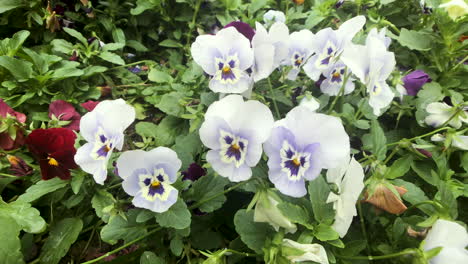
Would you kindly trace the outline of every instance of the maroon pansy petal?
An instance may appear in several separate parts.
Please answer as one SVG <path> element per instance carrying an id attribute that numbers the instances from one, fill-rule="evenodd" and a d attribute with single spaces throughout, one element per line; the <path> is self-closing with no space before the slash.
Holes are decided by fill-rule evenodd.
<path id="1" fill-rule="evenodd" d="M 81 104 L 82 107 L 89 111 L 93 111 L 96 106 L 100 103 L 99 101 L 95 101 L 89 100 L 89 101 L 82 103 Z"/>
<path id="2" fill-rule="evenodd" d="M 249 24 L 239 21 L 235 21 L 226 25 L 224 28 L 233 27 L 235 27 L 239 33 L 243 34 L 245 37 L 249 39 L 249 41 L 252 41 L 254 34 L 255 36 L 255 31 Z"/>

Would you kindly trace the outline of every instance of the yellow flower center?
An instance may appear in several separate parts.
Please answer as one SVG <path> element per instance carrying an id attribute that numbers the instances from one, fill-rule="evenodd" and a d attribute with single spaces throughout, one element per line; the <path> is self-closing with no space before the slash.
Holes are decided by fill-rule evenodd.
<path id="1" fill-rule="evenodd" d="M 337 78 L 341 77 L 340 76 L 340 73 L 338 72 L 336 72 L 332 74 L 332 77 Z"/>
<path id="2" fill-rule="evenodd" d="M 19 159 L 17 157 L 9 155 L 7 155 L 7 158 L 11 165 L 15 166 L 19 164 Z"/>
<path id="3" fill-rule="evenodd" d="M 51 157 L 48 157 L 48 164 L 52 166 L 58 166 L 59 164 L 57 160 Z"/>
<path id="4" fill-rule="evenodd" d="M 225 65 L 222 69 L 223 73 L 228 73 L 232 70 L 231 69 L 229 66 Z"/>
<path id="5" fill-rule="evenodd" d="M 299 166 L 300 165 L 300 161 L 296 158 L 295 157 L 292 161 L 295 166 Z"/>
<path id="6" fill-rule="evenodd" d="M 302 59 L 297 59 L 296 62 L 296 64 L 300 65 L 300 63 L 301 65 L 303 61 L 302 60 Z"/>
<path id="7" fill-rule="evenodd" d="M 237 144 L 233 144 L 231 147 L 235 150 L 239 150 L 240 148 L 241 147 Z"/>
<path id="8" fill-rule="evenodd" d="M 156 188 L 160 186 L 162 184 L 158 181 L 154 181 L 151 183 L 151 187 Z"/>

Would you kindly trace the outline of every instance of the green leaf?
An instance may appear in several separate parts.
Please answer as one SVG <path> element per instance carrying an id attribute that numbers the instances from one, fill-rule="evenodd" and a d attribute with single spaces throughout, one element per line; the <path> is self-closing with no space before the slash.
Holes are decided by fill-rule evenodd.
<path id="1" fill-rule="evenodd" d="M 287 202 L 283 202 L 279 204 L 278 203 L 277 207 L 283 214 L 285 216 L 291 221 L 302 225 L 310 229 L 313 229 L 313 227 L 310 223 L 311 218 L 307 210 L 303 207 L 290 203 Z"/>
<path id="2" fill-rule="evenodd" d="M 155 138 L 157 137 L 156 133 L 157 129 L 157 125 L 153 124 L 155 123 L 145 122 L 138 122 L 135 127 L 136 131 L 136 133 L 143 137 L 150 137 Z"/>
<path id="3" fill-rule="evenodd" d="M 314 180 L 309 182 L 308 189 L 309 194 L 312 205 L 314 216 L 315 219 L 319 222 L 327 224 L 331 224 L 334 218 L 335 214 L 332 203 L 326 203 L 330 192 L 329 186 L 322 175 L 320 175 Z"/>
<path id="4" fill-rule="evenodd" d="M 403 176 L 409 171 L 412 161 L 412 157 L 409 155 L 406 156 L 401 158 L 395 161 L 388 169 L 385 174 L 385 178 L 390 179 L 394 179 Z"/>
<path id="5" fill-rule="evenodd" d="M 159 43 L 160 46 L 174 48 L 179 48 L 184 46 L 179 42 L 171 39 L 167 39 L 162 41 Z"/>
<path id="6" fill-rule="evenodd" d="M 371 131 L 372 149 L 372 153 L 380 160 L 384 160 L 386 155 L 387 148 L 386 145 L 386 138 L 384 133 L 377 120 L 372 120 L 371 123 Z"/>
<path id="7" fill-rule="evenodd" d="M 83 173 L 77 173 L 75 174 L 74 174 L 71 180 L 71 187 L 74 194 L 78 194 L 80 190 L 80 189 L 85 177 L 85 174 Z"/>
<path id="8" fill-rule="evenodd" d="M 193 132 L 195 133 L 190 133 L 186 135 L 177 136 L 175 145 L 173 146 L 173 150 L 177 152 L 178 158 L 182 160 L 182 168 L 185 168 L 195 161 L 195 156 L 202 151 L 203 144 L 201 143 L 200 138 L 198 132 Z"/>
<path id="9" fill-rule="evenodd" d="M 140 260 L 140 264 L 164 264 L 166 263 L 163 258 L 159 257 L 154 253 L 149 251 L 146 251 L 141 255 Z"/>
<path id="10" fill-rule="evenodd" d="M 53 48 L 51 48 L 55 51 L 70 55 L 74 49 L 74 48 L 73 44 L 65 40 L 61 39 L 53 39 L 51 43 Z"/>
<path id="11" fill-rule="evenodd" d="M 305 21 L 305 23 L 304 27 L 308 29 L 310 29 L 314 27 L 326 18 L 326 17 L 323 16 L 321 12 L 317 10 L 313 10 L 309 15 Z"/>
<path id="12" fill-rule="evenodd" d="M 257 253 L 261 255 L 266 240 L 276 233 L 274 230 L 269 224 L 263 223 L 257 223 L 253 221 L 254 212 L 251 210 L 247 212 L 245 209 L 241 209 L 235 214 L 234 221 L 236 232 L 240 235 L 241 239 L 246 245 Z"/>
<path id="13" fill-rule="evenodd" d="M 8 53 L 7 55 L 11 57 L 14 56 L 21 47 L 24 42 L 28 37 L 30 34 L 30 32 L 26 30 L 21 30 L 13 35 L 13 37 L 9 40 L 8 45 Z"/>
<path id="14" fill-rule="evenodd" d="M 172 82 L 173 79 L 172 78 L 168 73 L 161 71 L 158 70 L 154 68 L 152 68 L 148 74 L 148 79 L 151 81 L 159 83 L 168 83 Z"/>
<path id="15" fill-rule="evenodd" d="M 40 256 L 40 263 L 49 264 L 56 264 L 66 255 L 69 250 L 71 246 L 76 240 L 83 226 L 83 221 L 79 218 L 65 218 L 52 227 L 49 236 L 46 240 L 42 248 Z"/>
<path id="16" fill-rule="evenodd" d="M 420 161 L 413 161 L 411 165 L 412 170 L 420 177 L 428 183 L 434 186 L 438 185 L 439 178 L 437 177 L 432 177 L 432 172 L 435 172 L 436 168 L 433 165 L 433 163 L 431 163 Z"/>
<path id="17" fill-rule="evenodd" d="M 169 115 L 178 116 L 180 116 L 183 112 L 184 114 L 184 109 L 179 102 L 184 96 L 185 95 L 177 92 L 172 92 L 170 93 L 164 94 L 160 102 L 156 107 L 157 107 L 163 112 Z"/>
<path id="18" fill-rule="evenodd" d="M 112 245 L 117 244 L 118 240 L 122 239 L 126 242 L 133 240 L 146 234 L 147 232 L 145 226 L 136 222 L 136 218 L 139 212 L 138 210 L 133 209 L 128 211 L 126 215 L 126 220 L 123 216 L 117 215 L 111 217 L 108 224 L 102 228 L 101 232 L 101 236 L 102 240 Z"/>
<path id="19" fill-rule="evenodd" d="M 19 227 L 26 232 L 31 233 L 40 233 L 45 229 L 46 225 L 44 219 L 40 216 L 40 212 L 36 209 L 32 207 L 29 203 L 22 202 L 18 200 L 8 204 L 3 202 L 0 198 L 0 215 L 5 215 L 10 217 L 15 220 Z"/>
<path id="20" fill-rule="evenodd" d="M 104 51 L 112 51 L 121 49 L 126 45 L 122 43 L 108 43 L 106 44 L 102 47 L 103 52 Z"/>
<path id="21" fill-rule="evenodd" d="M 22 0 L 3 0 L 1 1 L 0 2 L 0 14 L 13 9 L 23 6 L 25 2 Z"/>
<path id="22" fill-rule="evenodd" d="M 430 200 L 420 188 L 414 184 L 400 179 L 393 180 L 394 185 L 403 187 L 408 191 L 403 195 L 401 196 L 404 200 L 412 204 L 412 205 L 420 203 L 426 201 Z M 418 208 L 427 214 L 431 215 L 435 212 L 433 207 L 430 205 L 423 204 L 423 205 L 418 206 Z"/>
<path id="23" fill-rule="evenodd" d="M 6 56 L 0 56 L 0 66 L 4 67 L 5 68 L 20 82 L 25 81 L 31 78 L 32 76 L 32 68 L 33 64 L 29 62 Z"/>
<path id="24" fill-rule="evenodd" d="M 424 33 L 419 31 L 409 30 L 402 28 L 399 36 L 398 39 L 401 45 L 408 47 L 409 49 L 416 50 L 426 51 L 431 49 L 433 47 L 432 43 L 432 39 L 430 35 L 431 34 Z"/>
<path id="25" fill-rule="evenodd" d="M 121 65 L 125 65 L 125 61 L 118 55 L 117 54 L 105 51 L 100 54 L 99 55 L 100 58 L 106 61 L 116 64 Z"/>
<path id="26" fill-rule="evenodd" d="M 187 197 L 191 200 L 198 202 L 203 201 L 215 195 L 224 191 L 224 187 L 230 182 L 226 178 L 212 174 L 210 174 L 202 177 L 198 180 L 193 183 L 191 188 Z M 215 198 L 209 201 L 202 204 L 198 209 L 202 211 L 207 213 L 212 212 L 222 206 L 226 200 L 225 195 L 220 195 Z"/>
<path id="27" fill-rule="evenodd" d="M 15 220 L 8 216 L 3 214 L 0 214 L 0 250 L 0 259 L 2 263 L 9 264 L 24 264 L 23 256 L 21 252 L 21 242 L 18 236 L 19 236 L 21 229 L 18 225 Z"/>
<path id="28" fill-rule="evenodd" d="M 68 34 L 80 41 L 83 45 L 88 46 L 88 43 L 86 38 L 79 32 L 73 29 L 68 27 L 64 27 L 63 30 Z"/>
<path id="29" fill-rule="evenodd" d="M 108 69 L 107 67 L 99 66 L 89 66 L 85 68 L 84 67 L 84 72 L 82 76 L 83 77 L 88 77 L 93 75 L 97 73 L 101 73 L 106 71 Z"/>
<path id="30" fill-rule="evenodd" d="M 177 236 L 173 238 L 170 243 L 170 249 L 172 253 L 176 256 L 180 256 L 182 253 L 184 245 L 181 238 L 178 236 Z"/>
<path id="31" fill-rule="evenodd" d="M 150 50 L 141 43 L 135 40 L 129 40 L 126 42 L 126 46 L 130 47 L 134 49 L 139 52 L 145 52 Z"/>
<path id="32" fill-rule="evenodd" d="M 108 208 L 113 208 L 113 206 L 116 202 L 115 198 L 108 192 L 104 190 L 98 190 L 94 195 L 91 201 L 92 206 L 95 210 L 97 216 L 101 218 L 106 224 L 109 220 L 110 215 L 108 212 Z"/>
<path id="33" fill-rule="evenodd" d="M 61 179 L 57 177 L 49 180 L 41 180 L 34 185 L 30 186 L 26 191 L 26 192 L 18 197 L 17 201 L 24 202 L 31 202 L 36 200 L 45 195 L 61 188 L 67 185 L 68 181 L 61 180 Z"/>
<path id="34" fill-rule="evenodd" d="M 320 223 L 316 228 L 314 234 L 316 238 L 322 241 L 330 241 L 334 240 L 339 239 L 339 235 L 331 226 Z"/>
<path id="35" fill-rule="evenodd" d="M 252 14 L 253 14 L 260 9 L 264 7 L 266 7 L 268 0 L 252 0 L 250 5 L 249 8 L 249 13 Z"/>
<path id="36" fill-rule="evenodd" d="M 191 214 L 186 205 L 184 201 L 180 197 L 176 203 L 169 208 L 166 212 L 160 213 L 155 216 L 157 222 L 160 226 L 165 227 L 171 227 L 177 229 L 183 229 L 189 227 L 191 223 Z"/>
<path id="37" fill-rule="evenodd" d="M 114 42 L 123 44 L 124 46 L 126 42 L 126 39 L 124 31 L 120 28 L 114 28 L 112 31 L 112 35 Z"/>

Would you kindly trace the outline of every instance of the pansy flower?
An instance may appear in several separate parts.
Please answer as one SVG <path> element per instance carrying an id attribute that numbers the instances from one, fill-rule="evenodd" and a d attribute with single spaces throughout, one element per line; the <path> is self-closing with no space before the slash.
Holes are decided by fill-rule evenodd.
<path id="1" fill-rule="evenodd" d="M 345 65 L 341 63 L 337 63 L 323 72 L 323 76 L 326 78 L 320 83 L 320 88 L 323 93 L 332 96 L 337 96 L 345 80 L 345 74 L 350 74 L 350 70 L 347 70 Z M 344 88 L 344 95 L 351 93 L 355 88 L 354 82 L 355 78 L 349 77 L 347 78 Z"/>
<path id="2" fill-rule="evenodd" d="M 230 95 L 210 105 L 205 115 L 205 120 L 201 127 L 199 132 L 202 143 L 210 149 L 206 155 L 206 159 L 218 174 L 229 179 L 234 182 L 248 180 L 252 175 L 251 167 L 256 166 L 260 159 L 262 154 L 262 145 L 268 137 L 274 122 L 272 114 L 269 108 L 260 102 L 252 100 L 246 101 L 239 95 Z"/>
<path id="3" fill-rule="evenodd" d="M 112 153 L 115 148 L 121 151 L 124 141 L 124 131 L 135 119 L 135 111 L 133 107 L 127 104 L 121 99 L 115 100 L 108 100 L 100 102 L 93 110 L 82 117 L 80 125 L 80 133 L 87 143 L 78 149 L 75 158 L 76 163 L 86 172 L 93 174 L 94 179 L 98 184 L 102 184 L 107 176 L 107 164 Z"/>
<path id="4" fill-rule="evenodd" d="M 347 135 L 341 122 L 338 118 L 322 114 L 315 113 L 305 106 L 299 106 L 294 108 L 288 113 L 284 119 L 276 121 L 270 137 L 264 145 L 264 150 L 268 157 L 269 179 L 279 191 L 286 195 L 294 197 L 303 197 L 306 193 L 305 180 L 311 180 L 315 179 L 323 168 L 327 169 L 336 167 L 343 163 L 348 157 L 350 150 L 350 144 L 348 135 Z"/>
<path id="5" fill-rule="evenodd" d="M 364 172 L 362 167 L 353 157 L 351 160 L 334 169 L 329 169 L 326 174 L 327 182 L 335 184 L 337 188 L 337 192 L 330 192 L 326 203 L 332 202 L 336 213 L 334 222 L 332 226 L 337 233 L 342 237 L 344 237 L 348 231 L 353 219 L 357 214 L 356 206 L 355 205 L 364 187 Z"/>
<path id="6" fill-rule="evenodd" d="M 257 193 L 258 197 L 258 200 L 255 207 L 254 216 L 254 222 L 262 222 L 270 224 L 278 232 L 280 227 L 285 229 L 287 233 L 295 233 L 297 230 L 297 226 L 288 219 L 281 211 L 277 206 L 281 203 L 281 199 L 274 191 L 270 190 L 262 190 Z"/>
<path id="7" fill-rule="evenodd" d="M 314 35 L 310 30 L 303 29 L 303 30 L 296 32 L 291 33 L 289 39 L 289 47 L 288 54 L 287 58 L 283 61 L 282 65 L 292 66 L 292 69 L 288 72 L 287 78 L 291 80 L 295 80 L 300 71 L 302 67 L 313 53 L 312 47 L 314 40 Z"/>
<path id="8" fill-rule="evenodd" d="M 80 104 L 80 105 L 88 111 L 90 111 L 94 110 L 94 108 L 100 103 L 99 101 L 95 101 L 89 100 L 85 102 Z"/>
<path id="9" fill-rule="evenodd" d="M 366 86 L 370 96 L 369 103 L 373 110 L 374 114 L 378 116 L 382 113 L 382 109 L 388 106 L 394 97 L 394 93 L 387 84 L 386 80 L 390 75 L 396 64 L 394 52 L 388 52 L 385 40 L 380 37 L 369 35 L 366 40 L 366 46 L 350 44 L 346 47 L 340 58 L 348 67 Z"/>
<path id="10" fill-rule="evenodd" d="M 468 245 L 468 234 L 465 227 L 455 222 L 441 219 L 436 221 L 427 235 L 423 247 L 425 252 L 438 247 L 442 247 L 441 251 L 434 257 L 429 260 L 429 264 L 463 264 L 468 263 L 468 250 L 465 249 Z"/>
<path id="11" fill-rule="evenodd" d="M 177 201 L 178 195 L 178 190 L 174 188 L 171 184 L 176 181 L 178 172 L 181 167 L 182 163 L 173 150 L 165 147 L 158 147 L 147 152 L 140 150 L 126 151 L 117 159 L 117 167 L 119 171 L 119 175 L 123 180 L 122 186 L 126 193 L 134 197 L 132 202 L 136 207 L 145 208 L 155 212 L 162 212 L 166 211 Z"/>
<path id="12" fill-rule="evenodd" d="M 463 111 L 459 111 L 457 107 L 451 106 L 443 102 L 434 102 L 427 105 L 426 110 L 429 115 L 425 119 L 426 124 L 434 127 L 438 127 L 444 125 L 448 120 L 448 125 L 458 129 L 462 126 L 462 123 L 468 123 L 468 106 Z"/>
<path id="13" fill-rule="evenodd" d="M 58 120 L 63 121 L 69 121 L 70 123 L 62 127 L 68 128 L 72 130 L 78 131 L 80 122 L 81 116 L 75 109 L 71 104 L 63 100 L 57 100 L 52 102 L 49 106 L 49 118 Z"/>
<path id="14" fill-rule="evenodd" d="M 283 256 L 287 258 L 292 263 L 303 262 L 307 261 L 322 264 L 329 264 L 327 254 L 325 249 L 322 245 L 318 244 L 305 244 L 299 243 L 289 239 L 283 239 L 282 244 L 283 251 Z M 285 255 L 286 252 L 291 254 Z"/>
<path id="15" fill-rule="evenodd" d="M 330 28 L 325 28 L 316 33 L 313 43 L 310 47 L 315 54 L 308 60 L 306 65 L 304 65 L 304 71 L 312 80 L 317 81 L 322 73 L 323 73 L 335 64 L 346 46 L 350 44 L 353 38 L 363 27 L 366 21 L 365 16 L 357 16 L 344 22 L 337 30 L 333 30 Z"/>
<path id="16" fill-rule="evenodd" d="M 274 10 L 269 10 L 263 15 L 263 19 L 264 23 L 268 26 L 276 22 L 286 23 L 286 18 L 284 13 L 280 11 Z"/>
<path id="17" fill-rule="evenodd" d="M 433 81 L 432 80 L 428 74 L 421 70 L 416 70 L 403 77 L 402 80 L 404 84 L 403 85 L 406 90 L 406 94 L 410 95 L 411 96 L 416 96 L 419 91 L 425 83 L 429 82 Z"/>
<path id="18" fill-rule="evenodd" d="M 253 38 L 252 43 L 255 58 L 252 75 L 255 82 L 268 77 L 288 56 L 289 40 L 289 30 L 285 24 L 278 22 L 273 24 L 268 32 L 260 23 L 256 22 L 256 33 Z"/>
<path id="19" fill-rule="evenodd" d="M 232 27 L 236 28 L 237 31 L 246 37 L 250 41 L 252 41 L 253 38 L 256 33 L 254 29 L 248 24 L 244 22 L 240 21 L 233 21 L 225 26 L 224 28 Z"/>
<path id="20" fill-rule="evenodd" d="M 26 143 L 31 153 L 35 156 L 39 163 L 41 169 L 42 179 L 46 180 L 58 177 L 65 180 L 70 178 L 70 169 L 74 169 L 78 167 L 73 158 L 76 152 L 74 146 L 76 135 L 72 130 L 64 128 L 50 128 L 48 129 L 39 129 L 33 130 L 26 139 Z"/>
<path id="21" fill-rule="evenodd" d="M 191 47 L 191 53 L 195 62 L 202 67 L 204 71 L 212 77 L 209 83 L 209 87 L 213 92 L 228 93 L 242 93 L 249 89 L 251 81 L 247 71 L 253 64 L 254 58 L 254 54 L 250 45 L 250 41 L 233 27 L 228 27 L 221 30 L 215 35 L 206 35 L 198 36 Z"/>

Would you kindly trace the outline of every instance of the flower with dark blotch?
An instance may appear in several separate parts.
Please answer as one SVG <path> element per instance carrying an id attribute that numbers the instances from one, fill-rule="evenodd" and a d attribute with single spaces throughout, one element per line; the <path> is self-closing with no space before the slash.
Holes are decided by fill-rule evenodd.
<path id="1" fill-rule="evenodd" d="M 73 55 L 69 57 L 69 61 L 78 61 L 79 59 L 78 53 L 74 50 L 72 54 Z"/>
<path id="2" fill-rule="evenodd" d="M 33 170 L 30 166 L 26 164 L 26 162 L 22 159 L 18 157 L 10 155 L 7 155 L 7 158 L 10 164 L 10 170 L 12 174 L 19 177 L 24 176 L 31 174 L 32 174 Z"/>
<path id="3" fill-rule="evenodd" d="M 95 181 L 99 184 L 103 184 L 107 176 L 107 164 L 115 148 L 121 151 L 124 141 L 124 131 L 135 119 L 135 109 L 120 98 L 116 100 L 108 100 L 100 102 L 94 110 L 84 115 L 81 120 L 80 127 L 80 133 L 87 142 L 77 150 L 75 158 L 76 163 L 80 166 L 83 171 L 93 174 Z"/>
<path id="4" fill-rule="evenodd" d="M 26 138 L 26 143 L 30 151 L 38 161 L 41 169 L 42 179 L 46 180 L 58 177 L 65 180 L 70 178 L 70 169 L 74 169 L 78 167 L 73 159 L 76 152 L 74 145 L 76 137 L 75 133 L 72 130 L 64 128 L 51 128 L 47 129 L 39 129 L 33 130 L 31 134 Z"/>
<path id="5" fill-rule="evenodd" d="M 101 102 L 99 101 L 95 101 L 89 100 L 85 102 L 80 104 L 82 107 L 89 111 L 93 111 L 93 109 Z"/>
<path id="6" fill-rule="evenodd" d="M 206 170 L 202 167 L 196 163 L 192 163 L 186 171 L 181 172 L 181 173 L 183 176 L 183 180 L 188 180 L 195 181 L 202 177 L 202 176 L 206 175 Z"/>
<path id="7" fill-rule="evenodd" d="M 255 30 L 248 24 L 240 21 L 235 21 L 226 25 L 224 28 L 232 27 L 236 28 L 236 30 L 250 40 L 251 42 L 255 34 Z"/>
<path id="8" fill-rule="evenodd" d="M 406 90 L 408 95 L 415 96 L 419 91 L 425 83 L 433 81 L 432 80 L 428 74 L 421 70 L 417 70 L 410 73 L 402 78 L 403 84 Z"/>
<path id="9" fill-rule="evenodd" d="M 140 150 L 127 151 L 122 154 L 117 161 L 117 167 L 119 171 L 119 175 L 123 180 L 122 186 L 126 193 L 134 197 L 132 202 L 136 207 L 145 208 L 155 212 L 165 212 L 178 200 L 178 190 L 171 185 L 177 180 L 177 174 L 182 164 L 175 151 L 165 147 L 158 147 L 147 152 Z"/>
<path id="10" fill-rule="evenodd" d="M 79 130 L 79 127 L 81 116 L 70 103 L 67 102 L 62 100 L 57 100 L 52 102 L 49 106 L 49 118 L 62 121 L 69 121 L 70 123 L 64 126 L 63 127 L 71 129 L 77 131 Z"/>
<path id="11" fill-rule="evenodd" d="M 24 145 L 25 140 L 24 131 L 21 126 L 25 123 L 26 119 L 26 115 L 15 111 L 7 104 L 0 98 L 0 149 L 7 150 L 12 150 Z"/>

